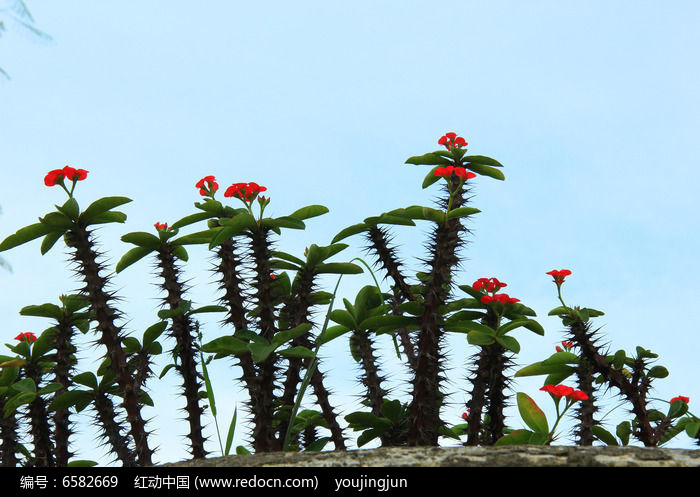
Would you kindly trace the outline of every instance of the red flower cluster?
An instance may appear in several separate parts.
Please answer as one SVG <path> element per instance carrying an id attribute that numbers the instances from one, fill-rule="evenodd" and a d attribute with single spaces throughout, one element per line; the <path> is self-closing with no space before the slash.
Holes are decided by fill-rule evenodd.
<path id="1" fill-rule="evenodd" d="M 467 421 L 470 414 L 470 409 L 467 409 L 467 411 L 463 413 L 462 413 L 461 417 L 466 421 Z"/>
<path id="2" fill-rule="evenodd" d="M 460 148 L 464 146 L 468 145 L 464 138 L 458 137 L 456 133 L 451 132 L 447 133 L 438 140 L 438 144 L 445 146 L 449 150 L 456 148 Z"/>
<path id="3" fill-rule="evenodd" d="M 480 278 L 471 286 L 476 290 L 482 291 L 486 289 L 489 292 L 496 292 L 501 288 L 507 286 L 507 283 L 501 282 L 496 278 Z"/>
<path id="4" fill-rule="evenodd" d="M 445 166 L 437 167 L 433 174 L 436 176 L 443 177 L 452 175 L 453 173 L 457 176 L 461 178 L 468 179 L 476 177 L 476 173 L 466 171 L 464 167 Z"/>
<path id="5" fill-rule="evenodd" d="M 547 392 L 555 396 L 560 397 L 566 397 L 570 398 L 575 401 L 583 400 L 587 400 L 589 398 L 587 394 L 580 390 L 575 390 L 571 387 L 563 385 L 545 385 L 539 390 Z"/>
<path id="6" fill-rule="evenodd" d="M 37 338 L 32 332 L 27 332 L 23 333 L 20 333 L 17 337 L 16 335 L 15 340 L 30 342 L 34 342 L 38 339 Z"/>
<path id="7" fill-rule="evenodd" d="M 251 202 L 259 193 L 267 190 L 267 187 L 261 186 L 254 182 L 250 182 L 248 183 L 236 183 L 227 188 L 224 194 L 225 197 L 238 197 L 246 202 Z"/>
<path id="8" fill-rule="evenodd" d="M 685 404 L 689 404 L 689 397 L 679 396 L 672 398 L 669 403 L 673 403 L 675 401 L 681 401 L 685 403 Z"/>
<path id="9" fill-rule="evenodd" d="M 197 182 L 195 186 L 200 189 L 200 195 L 204 196 L 212 194 L 219 189 L 219 185 L 215 180 L 215 176 L 211 175 L 203 178 Z"/>
<path id="10" fill-rule="evenodd" d="M 564 350 L 568 351 L 574 347 L 574 343 L 569 341 L 562 341 L 561 344 L 564 348 L 563 350 L 560 346 L 556 346 L 556 352 L 560 352 Z"/>
<path id="11" fill-rule="evenodd" d="M 495 302 L 499 302 L 504 305 L 509 304 L 513 304 L 520 301 L 516 298 L 510 298 L 505 292 L 500 294 L 488 295 L 481 296 L 481 302 L 484 304 L 489 304 Z"/>
<path id="12" fill-rule="evenodd" d="M 44 181 L 46 186 L 54 186 L 57 184 L 62 183 L 65 178 L 71 181 L 78 181 L 83 180 L 86 178 L 88 171 L 81 169 L 76 169 L 66 165 L 64 168 L 50 171 L 45 177 Z"/>
<path id="13" fill-rule="evenodd" d="M 564 282 L 564 278 L 567 276 L 572 274 L 570 270 L 564 269 L 562 270 L 552 270 L 552 271 L 545 273 L 550 275 L 554 277 L 553 281 L 559 286 Z"/>
<path id="14" fill-rule="evenodd" d="M 168 230 L 168 226 L 167 223 L 155 223 L 154 225 L 157 230 L 162 231 L 166 231 Z"/>

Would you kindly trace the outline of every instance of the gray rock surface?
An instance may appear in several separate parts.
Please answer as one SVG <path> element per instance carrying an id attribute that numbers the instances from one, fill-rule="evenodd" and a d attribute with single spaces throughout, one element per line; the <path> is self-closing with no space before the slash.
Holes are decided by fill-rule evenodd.
<path id="1" fill-rule="evenodd" d="M 632 447 L 509 446 L 505 447 L 403 447 L 354 450 L 343 452 L 302 453 L 282 452 L 231 456 L 193 460 L 161 465 L 165 467 L 456 467 L 531 467 L 535 466 L 570 467 L 700 467 L 700 450 L 671 449 Z"/>

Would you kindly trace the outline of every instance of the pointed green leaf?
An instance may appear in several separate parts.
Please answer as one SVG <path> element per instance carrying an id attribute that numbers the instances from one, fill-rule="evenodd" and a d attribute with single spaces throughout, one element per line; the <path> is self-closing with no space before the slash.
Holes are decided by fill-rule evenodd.
<path id="1" fill-rule="evenodd" d="M 125 197 L 115 196 L 113 197 L 106 197 L 99 199 L 94 202 L 80 215 L 80 219 L 85 226 L 92 224 L 97 217 L 118 206 L 131 202 L 131 199 Z"/>
<path id="2" fill-rule="evenodd" d="M 310 359 L 316 357 L 316 354 L 311 350 L 305 347 L 300 346 L 293 347 L 277 351 L 278 354 L 284 357 L 289 358 L 308 358 Z"/>
<path id="3" fill-rule="evenodd" d="M 58 210 L 67 216 L 72 220 L 77 220 L 79 216 L 79 206 L 76 199 L 74 197 L 70 197 L 62 206 L 56 206 Z"/>
<path id="4" fill-rule="evenodd" d="M 193 224 L 197 222 L 209 219 L 215 216 L 213 213 L 207 212 L 199 212 L 186 216 L 173 224 L 170 228 L 176 229 Z"/>
<path id="5" fill-rule="evenodd" d="M 201 313 L 223 312 L 227 312 L 227 308 L 223 306 L 213 305 L 207 305 L 191 310 L 187 314 L 189 315 Z"/>
<path id="6" fill-rule="evenodd" d="M 153 249 L 146 247 L 134 247 L 125 253 L 117 264 L 115 270 L 116 274 L 120 272 L 129 266 L 133 264 L 152 252 L 153 252 Z"/>
<path id="7" fill-rule="evenodd" d="M 60 238 L 62 238 L 65 232 L 63 231 L 55 231 L 47 234 L 44 238 L 41 245 L 40 250 L 42 255 L 45 255 L 55 244 Z"/>
<path id="8" fill-rule="evenodd" d="M 420 165 L 452 165 L 453 161 L 442 156 L 436 153 L 427 153 L 420 156 L 414 156 L 407 159 L 405 163 L 407 164 Z"/>
<path id="9" fill-rule="evenodd" d="M 345 263 L 328 263 L 318 264 L 316 267 L 316 274 L 358 274 L 363 273 L 363 269 L 359 266 L 352 263 L 347 262 Z"/>
<path id="10" fill-rule="evenodd" d="M 167 327 L 167 321 L 161 321 L 152 325 L 146 329 L 143 335 L 143 344 L 144 348 L 148 347 L 160 337 Z"/>
<path id="11" fill-rule="evenodd" d="M 64 232 L 69 229 L 73 227 L 73 221 L 69 217 L 64 214 L 60 212 L 52 212 L 47 214 L 42 218 L 40 218 L 40 222 L 50 227 L 54 230 L 60 230 Z"/>
<path id="12" fill-rule="evenodd" d="M 273 345 L 276 347 L 281 345 L 309 332 L 312 327 L 312 323 L 303 323 L 293 328 L 288 330 L 280 331 L 273 336 L 271 343 Z"/>
<path id="13" fill-rule="evenodd" d="M 441 177 L 434 174 L 436 169 L 439 167 L 443 167 L 438 165 L 438 166 L 433 167 L 430 171 L 425 177 L 422 183 L 422 187 L 423 189 L 427 188 L 433 184 L 441 179 Z"/>
<path id="14" fill-rule="evenodd" d="M 74 382 L 88 387 L 92 389 L 98 389 L 98 384 L 96 376 L 91 372 L 84 372 L 73 377 Z"/>
<path id="15" fill-rule="evenodd" d="M 41 305 L 32 305 L 23 307 L 20 311 L 20 315 L 27 316 L 42 317 L 54 319 L 59 322 L 63 317 L 63 311 L 55 304 L 46 303 Z"/>
<path id="16" fill-rule="evenodd" d="M 349 329 L 353 330 L 357 328 L 357 324 L 355 323 L 354 319 L 350 313 L 342 310 L 337 309 L 330 312 L 330 319 L 335 322 Z"/>
<path id="17" fill-rule="evenodd" d="M 296 265 L 296 268 L 302 266 L 306 263 L 297 257 L 294 256 L 285 252 L 275 251 L 270 252 L 272 256 L 292 263 Z"/>
<path id="18" fill-rule="evenodd" d="M 492 158 L 480 155 L 468 155 L 470 156 L 465 156 L 461 159 L 465 162 L 468 162 L 497 167 L 504 167 L 501 163 L 496 160 Z"/>
<path id="19" fill-rule="evenodd" d="M 337 325 L 326 328 L 325 331 L 316 339 L 316 345 L 319 346 L 332 340 L 346 333 L 352 329 L 345 326 L 340 325 Z"/>
<path id="20" fill-rule="evenodd" d="M 619 445 L 616 438 L 609 432 L 600 426 L 599 425 L 591 426 L 591 430 L 594 436 L 604 443 L 609 446 L 617 446 Z"/>
<path id="21" fill-rule="evenodd" d="M 189 258 L 188 254 L 186 250 L 183 246 L 172 246 L 172 251 L 173 255 L 183 262 L 187 262 L 188 258 Z"/>
<path id="22" fill-rule="evenodd" d="M 5 402 L 4 411 L 3 413 L 4 417 L 9 417 L 8 416 L 16 411 L 16 409 L 22 405 L 32 403 L 36 398 L 38 393 L 32 392 L 22 392 L 12 397 Z"/>
<path id="23" fill-rule="evenodd" d="M 45 235 L 54 230 L 50 227 L 41 223 L 36 223 L 20 229 L 14 234 L 7 237 L 0 245 L 0 252 L 8 250 Z"/>
<path id="24" fill-rule="evenodd" d="M 146 232 L 134 232 L 123 235 L 121 238 L 122 241 L 126 243 L 130 243 L 138 246 L 151 248 L 152 249 L 156 249 L 161 246 L 161 242 L 160 238 L 150 233 Z"/>
<path id="25" fill-rule="evenodd" d="M 549 433 L 549 429 L 546 417 L 544 413 L 530 396 L 524 393 L 518 391 L 517 396 L 517 404 L 521 416 L 526 425 L 537 433 L 545 435 Z"/>
<path id="26" fill-rule="evenodd" d="M 500 180 L 505 180 L 505 176 L 500 170 L 493 167 L 472 162 L 470 163 L 465 163 L 464 167 L 480 175 L 487 176 Z"/>
<path id="27" fill-rule="evenodd" d="M 372 316 L 365 319 L 359 323 L 359 328 L 364 330 L 369 329 L 374 329 L 383 327 L 400 328 L 404 328 L 417 325 L 419 322 L 418 318 L 410 316 L 390 315 L 381 315 L 377 316 Z"/>
<path id="28" fill-rule="evenodd" d="M 331 243 L 335 243 L 345 238 L 368 230 L 369 228 L 365 223 L 359 223 L 361 224 L 356 224 L 343 229 L 333 238 Z"/>
<path id="29" fill-rule="evenodd" d="M 664 378 L 668 376 L 669 372 L 665 367 L 661 366 L 654 366 L 647 372 L 647 376 L 651 378 Z"/>
<path id="30" fill-rule="evenodd" d="M 548 374 L 566 374 L 567 377 L 575 372 L 575 368 L 562 364 L 545 364 L 542 362 L 538 362 L 525 367 L 516 372 L 514 377 L 536 376 Z"/>
<path id="31" fill-rule="evenodd" d="M 460 208 L 453 209 L 449 211 L 447 217 L 448 219 L 459 218 L 473 215 L 481 212 L 479 209 L 470 207 L 458 207 Z"/>
<path id="32" fill-rule="evenodd" d="M 493 334 L 488 334 L 481 331 L 473 330 L 468 332 L 467 337 L 468 343 L 473 345 L 486 346 L 493 344 L 495 339 Z"/>
<path id="33" fill-rule="evenodd" d="M 616 429 L 616 433 L 618 437 L 624 446 L 628 445 L 630 436 L 632 433 L 632 429 L 630 421 L 623 421 L 617 425 Z"/>
<path id="34" fill-rule="evenodd" d="M 212 229 L 207 230 L 198 232 L 182 236 L 169 242 L 174 246 L 201 244 L 209 243 L 211 241 L 212 237 L 217 231 Z"/>
<path id="35" fill-rule="evenodd" d="M 290 215 L 289 217 L 299 219 L 297 220 L 302 220 L 322 215 L 329 212 L 328 208 L 322 205 L 310 205 L 299 209 Z"/>
<path id="36" fill-rule="evenodd" d="M 91 220 L 89 224 L 92 225 L 110 223 L 123 223 L 126 221 L 127 217 L 125 213 L 117 211 L 109 211 L 103 213 L 96 216 Z"/>
<path id="37" fill-rule="evenodd" d="M 248 344 L 244 341 L 232 336 L 224 336 L 202 345 L 201 350 L 206 353 L 211 353 L 229 355 L 238 355 L 248 353 Z"/>
<path id="38" fill-rule="evenodd" d="M 519 430 L 515 430 L 499 439 L 494 445 L 496 446 L 519 445 L 524 445 L 529 444 L 530 440 L 534 433 L 528 430 L 521 429 Z"/>
<path id="39" fill-rule="evenodd" d="M 518 341 L 513 337 L 505 335 L 505 336 L 496 337 L 496 341 L 505 348 L 515 353 L 520 353 L 520 345 Z"/>

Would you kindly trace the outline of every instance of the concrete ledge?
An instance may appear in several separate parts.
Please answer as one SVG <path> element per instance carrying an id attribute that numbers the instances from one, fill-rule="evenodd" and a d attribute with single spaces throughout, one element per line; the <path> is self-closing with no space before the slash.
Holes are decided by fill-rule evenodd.
<path id="1" fill-rule="evenodd" d="M 623 447 L 510 446 L 506 447 L 458 447 L 454 448 L 432 447 L 402 447 L 355 450 L 344 452 L 324 452 L 315 454 L 283 452 L 242 455 L 193 460 L 161 465 L 163 467 L 532 467 L 536 466 L 553 467 L 700 467 L 700 450 Z"/>

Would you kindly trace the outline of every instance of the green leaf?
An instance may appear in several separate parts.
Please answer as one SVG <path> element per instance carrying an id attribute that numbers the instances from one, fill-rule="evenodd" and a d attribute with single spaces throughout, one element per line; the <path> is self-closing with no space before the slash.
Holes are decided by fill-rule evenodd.
<path id="1" fill-rule="evenodd" d="M 681 400 L 677 400 L 672 402 L 669 409 L 667 416 L 669 418 L 676 418 L 681 416 L 685 414 L 688 410 L 688 404 L 687 404 Z"/>
<path id="2" fill-rule="evenodd" d="M 275 251 L 270 252 L 272 256 L 295 264 L 297 269 L 305 264 L 305 262 L 297 257 L 294 256 L 285 252 Z"/>
<path id="3" fill-rule="evenodd" d="M 557 316 L 564 315 L 568 315 L 568 308 L 563 306 L 559 306 L 549 311 L 548 315 L 550 316 L 557 315 Z"/>
<path id="4" fill-rule="evenodd" d="M 383 327 L 402 328 L 413 326 L 419 323 L 418 318 L 410 316 L 390 315 L 381 315 L 377 316 L 371 316 L 359 323 L 359 328 L 364 330 L 369 329 L 374 329 Z"/>
<path id="5" fill-rule="evenodd" d="M 67 466 L 70 467 L 93 467 L 98 465 L 98 463 L 94 461 L 88 460 L 73 460 L 68 462 Z"/>
<path id="6" fill-rule="evenodd" d="M 40 389 L 38 392 L 39 395 L 45 395 L 47 394 L 56 392 L 60 390 L 65 387 L 60 383 L 56 382 L 52 382 Z"/>
<path id="7" fill-rule="evenodd" d="M 193 224 L 197 222 L 212 218 L 214 214 L 207 212 L 199 212 L 186 216 L 173 224 L 170 228 L 176 229 Z"/>
<path id="8" fill-rule="evenodd" d="M 125 253 L 117 264 L 115 269 L 116 273 L 118 273 L 141 259 L 152 252 L 153 252 L 153 249 L 146 247 L 134 247 Z"/>
<path id="9" fill-rule="evenodd" d="M 248 343 L 232 336 L 224 336 L 202 345 L 202 352 L 229 355 L 238 355 L 248 353 Z"/>
<path id="10" fill-rule="evenodd" d="M 392 425 L 391 421 L 386 418 L 381 418 L 369 412 L 355 412 L 345 416 L 345 419 L 353 429 L 360 429 L 373 428 L 384 431 L 391 429 Z"/>
<path id="11" fill-rule="evenodd" d="M 661 366 L 654 366 L 647 372 L 647 376 L 653 378 L 664 378 L 668 376 L 669 376 L 669 372 L 665 367 Z"/>
<path id="12" fill-rule="evenodd" d="M 297 346 L 277 351 L 278 354 L 284 357 L 289 358 L 312 358 L 316 357 L 316 353 L 306 347 L 300 346 Z"/>
<path id="13" fill-rule="evenodd" d="M 479 209 L 470 207 L 461 207 L 450 210 L 446 216 L 449 219 L 465 217 L 481 212 Z"/>
<path id="14" fill-rule="evenodd" d="M 591 427 L 592 434 L 604 443 L 609 446 L 617 446 L 619 445 L 616 438 L 609 432 L 600 426 L 599 425 L 595 425 Z"/>
<path id="15" fill-rule="evenodd" d="M 312 327 L 312 323 L 303 323 L 293 328 L 288 330 L 280 331 L 273 336 L 271 343 L 271 345 L 277 347 L 294 339 L 300 336 L 309 332 Z"/>
<path id="16" fill-rule="evenodd" d="M 415 226 L 415 223 L 410 219 L 405 217 L 383 213 L 382 215 L 378 216 L 369 217 L 364 220 L 365 224 L 372 226 L 375 226 L 379 224 L 404 225 L 405 226 Z"/>
<path id="17" fill-rule="evenodd" d="M 73 382 L 83 385 L 95 390 L 98 388 L 98 384 L 96 376 L 91 372 L 84 372 L 73 377 Z"/>
<path id="18" fill-rule="evenodd" d="M 547 359 L 541 362 L 546 365 L 579 364 L 579 358 L 577 354 L 563 350 L 561 352 L 557 352 L 552 355 Z"/>
<path id="19" fill-rule="evenodd" d="M 496 160 L 492 158 L 480 155 L 468 155 L 470 156 L 465 156 L 461 159 L 465 162 L 468 162 L 497 167 L 504 167 L 501 163 Z"/>
<path id="20" fill-rule="evenodd" d="M 31 305 L 23 307 L 20 311 L 20 315 L 27 316 L 42 317 L 54 319 L 59 322 L 63 317 L 63 311 L 55 304 L 46 303 L 41 305 Z"/>
<path id="21" fill-rule="evenodd" d="M 227 437 L 225 450 L 224 454 L 225 456 L 229 455 L 230 450 L 235 431 L 237 416 L 237 407 L 235 407 L 231 422 L 227 433 Z"/>
<path id="22" fill-rule="evenodd" d="M 41 223 L 36 223 L 20 229 L 14 234 L 7 237 L 0 245 L 0 252 L 5 251 L 28 242 L 45 235 L 54 230 L 50 227 Z"/>
<path id="23" fill-rule="evenodd" d="M 496 337 L 496 341 L 505 348 L 515 353 L 520 353 L 520 345 L 518 341 L 513 337 L 505 335 L 505 336 Z"/>
<path id="24" fill-rule="evenodd" d="M 464 167 L 480 175 L 487 176 L 500 180 L 505 180 L 505 175 L 498 169 L 485 165 L 472 162 L 470 163 L 465 163 Z"/>
<path id="25" fill-rule="evenodd" d="M 214 235 L 209 244 L 209 249 L 212 249 L 222 243 L 243 232 L 247 229 L 251 229 L 257 225 L 257 223 L 255 219 L 250 213 L 247 212 L 237 215 L 233 218 L 221 220 L 223 227 L 215 231 Z"/>
<path id="26" fill-rule="evenodd" d="M 532 431 L 521 429 L 515 430 L 499 439 L 494 445 L 496 446 L 517 445 L 524 445 L 529 444 L 531 437 L 535 435 Z"/>
<path id="27" fill-rule="evenodd" d="M 493 333 L 489 334 L 481 331 L 476 330 L 468 331 L 467 337 L 468 343 L 473 345 L 486 346 L 493 344 L 495 339 Z"/>
<path id="28" fill-rule="evenodd" d="M 332 326 L 325 329 L 316 340 L 316 345 L 319 346 L 332 340 L 346 333 L 355 327 L 349 328 L 345 326 L 339 325 L 335 325 L 337 326 Z"/>
<path id="29" fill-rule="evenodd" d="M 630 421 L 623 421 L 617 425 L 616 429 L 616 433 L 618 437 L 621 441 L 624 446 L 628 445 L 630 437 L 632 433 L 632 429 Z"/>
<path id="30" fill-rule="evenodd" d="M 323 449 L 331 439 L 330 437 L 322 437 L 307 445 L 304 452 L 319 452 L 323 450 Z"/>
<path id="31" fill-rule="evenodd" d="M 36 386 L 34 382 L 31 378 L 26 378 L 15 383 L 11 386 L 11 390 L 15 392 L 22 393 L 36 393 Z"/>
<path id="32" fill-rule="evenodd" d="M 691 422 L 687 424 L 686 423 L 685 430 L 687 435 L 692 438 L 696 438 L 700 429 L 700 422 Z"/>
<path id="33" fill-rule="evenodd" d="M 253 361 L 256 363 L 264 362 L 269 356 L 275 350 L 277 346 L 265 343 L 248 343 L 248 348 L 251 353 Z"/>
<path id="34" fill-rule="evenodd" d="M 124 223 L 128 217 L 123 212 L 113 211 L 109 211 L 101 214 L 95 217 L 90 223 L 90 225 L 102 224 L 109 223 Z"/>
<path id="35" fill-rule="evenodd" d="M 358 274 L 363 273 L 363 269 L 359 266 L 352 263 L 346 262 L 344 263 L 328 263 L 318 264 L 316 267 L 316 274 Z"/>
<path id="36" fill-rule="evenodd" d="M 361 224 L 356 224 L 343 229 L 333 238 L 331 243 L 335 243 L 343 239 L 348 237 L 368 230 L 370 228 L 364 223 L 359 223 Z"/>
<path id="37" fill-rule="evenodd" d="M 73 227 L 73 221 L 69 217 L 64 214 L 60 212 L 52 212 L 47 214 L 42 218 L 40 218 L 40 222 L 52 228 L 52 230 L 59 230 L 63 232 Z"/>
<path id="38" fill-rule="evenodd" d="M 310 205 L 299 209 L 290 215 L 289 217 L 299 219 L 297 220 L 302 220 L 322 215 L 329 212 L 328 208 L 322 205 Z"/>
<path id="39" fill-rule="evenodd" d="M 357 325 L 354 320 L 353 316 L 349 312 L 342 310 L 337 309 L 330 312 L 330 319 L 335 322 L 349 329 L 353 330 L 357 328 Z"/>
<path id="40" fill-rule="evenodd" d="M 381 409 L 382 415 L 391 421 L 393 425 L 398 425 L 401 420 L 401 414 L 403 410 L 402 403 L 398 400 L 384 400 Z"/>
<path id="41" fill-rule="evenodd" d="M 72 220 L 75 221 L 78 219 L 80 210 L 77 201 L 74 197 L 70 197 L 62 206 L 56 206 L 58 210 L 67 216 Z"/>
<path id="42" fill-rule="evenodd" d="M 227 308 L 223 306 L 213 305 L 207 305 L 191 310 L 187 314 L 189 315 L 201 313 L 226 312 Z"/>
<path id="43" fill-rule="evenodd" d="M 453 161 L 442 156 L 436 153 L 427 153 L 420 156 L 415 156 L 408 158 L 405 162 L 406 164 L 421 165 L 452 165 Z"/>
<path id="44" fill-rule="evenodd" d="M 156 341 L 165 330 L 167 327 L 167 321 L 161 321 L 152 325 L 146 329 L 143 335 L 143 347 L 146 348 Z"/>
<path id="45" fill-rule="evenodd" d="M 123 235 L 121 238 L 122 242 L 129 243 L 142 247 L 147 247 L 151 249 L 156 249 L 161 246 L 161 242 L 160 238 L 150 233 L 146 232 L 134 232 Z"/>
<path id="46" fill-rule="evenodd" d="M 44 238 L 41 245 L 40 250 L 42 255 L 45 255 L 65 233 L 64 231 L 55 231 L 47 234 Z"/>
<path id="47" fill-rule="evenodd" d="M 516 372 L 514 376 L 516 377 L 535 376 L 550 374 L 565 374 L 568 378 L 575 370 L 575 368 L 562 364 L 544 364 L 544 362 L 538 362 L 525 367 Z"/>
<path id="48" fill-rule="evenodd" d="M 174 246 L 190 245 L 201 244 L 209 243 L 217 230 L 209 229 L 207 230 L 198 232 L 182 236 L 170 242 Z"/>
<path id="49" fill-rule="evenodd" d="M 433 184 L 441 179 L 441 177 L 434 174 L 436 169 L 439 167 L 443 167 L 438 165 L 438 166 L 433 167 L 430 171 L 425 177 L 423 181 L 422 186 L 423 189 L 427 188 Z"/>
<path id="50" fill-rule="evenodd" d="M 173 255 L 184 262 L 186 262 L 189 258 L 188 254 L 186 250 L 183 246 L 172 246 L 172 251 Z"/>
<path id="51" fill-rule="evenodd" d="M 549 429 L 546 417 L 544 413 L 530 396 L 524 393 L 518 391 L 517 396 L 517 404 L 521 416 L 526 425 L 537 433 L 545 435 L 549 433 Z"/>
<path id="52" fill-rule="evenodd" d="M 12 397 L 5 402 L 3 417 L 7 417 L 15 411 L 19 407 L 24 404 L 28 404 L 34 401 L 38 394 L 34 392 L 22 392 Z"/>
<path id="53" fill-rule="evenodd" d="M 99 199 L 91 204 L 80 216 L 80 219 L 84 226 L 87 226 L 91 224 L 100 216 L 118 206 L 131 202 L 131 199 L 125 197 L 116 196 L 112 197 L 106 197 Z"/>
<path id="54" fill-rule="evenodd" d="M 272 218 L 263 219 L 263 225 L 269 223 L 273 226 L 278 228 L 299 229 L 305 229 L 305 223 L 299 219 L 291 216 L 283 216 L 278 218 L 270 219 Z"/>

